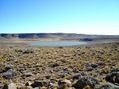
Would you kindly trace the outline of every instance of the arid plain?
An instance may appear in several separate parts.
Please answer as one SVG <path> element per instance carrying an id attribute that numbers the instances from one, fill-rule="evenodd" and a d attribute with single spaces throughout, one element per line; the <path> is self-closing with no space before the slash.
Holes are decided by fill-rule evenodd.
<path id="1" fill-rule="evenodd" d="M 22 41 L 23 42 L 10 42 L 12 41 L 7 42 L 2 40 L 0 43 L 0 85 L 1 89 L 10 89 L 5 87 L 11 86 L 15 88 L 12 89 L 16 89 L 16 87 L 19 89 L 119 89 L 119 40 L 116 39 L 115 41 L 111 39 L 110 41 L 109 40 L 102 43 L 96 43 L 96 41 L 92 42 L 88 41 L 86 45 L 77 46 L 73 46 L 61 47 L 62 46 L 56 47 L 36 47 Z"/>

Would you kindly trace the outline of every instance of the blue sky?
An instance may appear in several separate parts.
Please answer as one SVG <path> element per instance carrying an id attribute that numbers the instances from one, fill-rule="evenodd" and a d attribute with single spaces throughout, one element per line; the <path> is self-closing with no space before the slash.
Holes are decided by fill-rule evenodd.
<path id="1" fill-rule="evenodd" d="M 43 32 L 48 33 L 62 32 L 67 33 L 74 33 L 93 34 L 105 34 L 109 35 L 111 34 L 115 35 L 119 35 L 119 0 L 0 0 L 0 33 L 39 33 Z"/>

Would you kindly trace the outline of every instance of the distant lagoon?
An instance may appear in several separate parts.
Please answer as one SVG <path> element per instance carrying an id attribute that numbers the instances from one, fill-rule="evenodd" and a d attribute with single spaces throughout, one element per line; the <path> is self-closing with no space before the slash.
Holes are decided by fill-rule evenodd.
<path id="1" fill-rule="evenodd" d="M 34 42 L 30 42 L 31 45 L 36 46 L 71 46 L 82 45 L 86 44 L 86 42 L 76 41 L 36 41 Z"/>

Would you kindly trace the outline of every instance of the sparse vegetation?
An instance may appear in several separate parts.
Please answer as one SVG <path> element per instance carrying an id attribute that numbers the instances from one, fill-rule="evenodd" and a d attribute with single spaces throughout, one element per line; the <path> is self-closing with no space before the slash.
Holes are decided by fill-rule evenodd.
<path id="1" fill-rule="evenodd" d="M 78 82 L 85 84 L 82 86 L 77 86 L 82 88 L 80 89 L 93 89 L 95 84 L 99 84 L 98 85 L 109 82 L 112 83 L 117 83 L 118 85 L 119 74 L 118 76 L 119 68 L 119 44 L 117 41 L 116 43 L 112 43 L 89 45 L 85 46 L 65 47 L 38 47 L 26 46 L 28 45 L 21 46 L 17 44 L 6 45 L 2 46 L 0 43 L 0 85 L 1 87 L 5 84 L 11 81 L 15 83 L 19 86 L 20 86 L 19 89 L 26 89 L 25 83 L 30 82 L 35 84 L 36 87 L 37 83 L 33 81 L 39 80 L 38 82 L 40 88 L 38 89 L 47 89 L 47 87 L 51 88 L 52 89 L 71 89 L 68 87 L 73 87 L 74 84 L 76 86 L 76 83 L 80 83 Z M 10 70 L 14 70 L 16 74 L 14 75 L 16 76 L 10 76 L 10 80 L 3 77 L 3 75 L 9 72 Z M 67 79 L 65 84 L 61 82 L 58 85 L 58 81 L 63 78 L 63 79 Z M 83 79 L 87 80 L 89 82 L 85 83 Z M 71 82 L 70 86 L 67 82 Z"/>

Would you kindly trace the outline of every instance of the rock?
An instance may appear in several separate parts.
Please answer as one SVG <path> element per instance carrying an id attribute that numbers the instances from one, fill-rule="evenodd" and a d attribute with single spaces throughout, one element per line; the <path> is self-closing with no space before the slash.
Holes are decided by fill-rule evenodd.
<path id="1" fill-rule="evenodd" d="M 88 71 L 92 71 L 94 69 L 91 67 L 87 67 L 86 70 Z"/>
<path id="2" fill-rule="evenodd" d="M 101 61 L 97 63 L 99 67 L 100 66 L 104 66 L 105 64 L 105 62 L 101 62 Z"/>
<path id="3" fill-rule="evenodd" d="M 48 87 L 50 85 L 50 81 L 48 80 L 35 80 L 33 84 L 30 85 L 34 88 L 37 87 L 43 87 L 44 86 Z"/>
<path id="4" fill-rule="evenodd" d="M 26 82 L 25 86 L 31 86 L 32 82 Z"/>
<path id="5" fill-rule="evenodd" d="M 57 63 L 53 62 L 48 64 L 50 65 L 48 66 L 53 67 L 58 67 L 60 65 Z"/>
<path id="6" fill-rule="evenodd" d="M 119 89 L 119 86 L 113 85 L 115 84 L 107 83 L 102 85 L 97 89 Z"/>
<path id="7" fill-rule="evenodd" d="M 97 68 L 99 66 L 96 64 L 91 64 L 92 69 L 93 68 Z"/>
<path id="8" fill-rule="evenodd" d="M 68 62 L 68 61 L 64 59 L 62 59 L 58 60 L 64 63 Z"/>
<path id="9" fill-rule="evenodd" d="M 33 76 L 33 73 L 31 72 L 26 72 L 28 73 L 24 73 L 24 76 L 28 77 Z"/>
<path id="10" fill-rule="evenodd" d="M 88 62 L 86 64 L 87 67 L 97 68 L 99 66 L 97 64 L 93 64 Z"/>
<path id="11" fill-rule="evenodd" d="M 67 73 L 59 73 L 57 74 L 61 77 L 59 78 L 63 78 L 67 76 L 69 74 Z"/>
<path id="12" fill-rule="evenodd" d="M 8 60 L 10 61 L 14 61 L 16 58 L 16 56 L 10 56 Z"/>
<path id="13" fill-rule="evenodd" d="M 86 72 L 79 72 L 81 73 L 77 73 L 73 74 L 73 79 L 78 79 L 84 76 L 88 76 L 88 73 Z"/>
<path id="14" fill-rule="evenodd" d="M 17 89 L 17 85 L 14 83 L 8 83 L 10 84 L 5 84 L 2 89 Z"/>
<path id="15" fill-rule="evenodd" d="M 116 68 L 112 68 L 111 71 L 112 72 L 119 72 L 119 67 L 114 67 Z"/>
<path id="16" fill-rule="evenodd" d="M 112 73 L 108 75 L 105 77 L 106 81 L 113 83 L 118 83 L 119 85 L 119 73 L 115 72 L 113 73 Z"/>
<path id="17" fill-rule="evenodd" d="M 64 79 L 60 79 L 58 82 L 59 87 L 60 89 L 64 89 L 64 87 L 69 87 L 69 89 L 72 85 L 70 80 Z"/>
<path id="18" fill-rule="evenodd" d="M 15 67 L 13 65 L 9 64 L 5 66 L 6 70 L 13 69 Z"/>
<path id="19" fill-rule="evenodd" d="M 15 78 L 13 77 L 17 76 L 18 73 L 16 73 L 18 72 L 12 69 L 9 69 L 8 71 L 3 74 L 3 78 L 8 79 Z"/>
<path id="20" fill-rule="evenodd" d="M 23 52 L 25 54 L 33 53 L 35 52 L 31 49 L 28 49 Z"/>
<path id="21" fill-rule="evenodd" d="M 82 89 L 86 86 L 88 85 L 92 88 L 94 88 L 95 85 L 99 83 L 99 81 L 93 77 L 87 76 L 85 77 L 83 77 L 78 80 L 73 86 L 74 87 L 77 89 Z"/>

